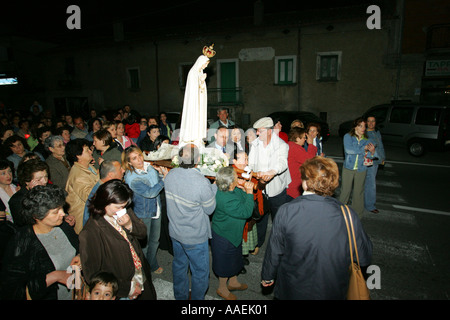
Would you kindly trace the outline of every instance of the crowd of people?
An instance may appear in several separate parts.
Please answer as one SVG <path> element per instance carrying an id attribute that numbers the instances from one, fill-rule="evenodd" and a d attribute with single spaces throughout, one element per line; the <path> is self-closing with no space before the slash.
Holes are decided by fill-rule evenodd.
<path id="1" fill-rule="evenodd" d="M 237 280 L 240 273 L 245 273 L 249 254 L 256 255 L 265 241 L 269 217 L 273 224 L 262 269 L 262 286 L 275 285 L 275 297 L 279 299 L 344 299 L 350 262 L 344 219 L 339 220 L 340 206 L 348 203 L 353 188 L 351 209 L 361 264 L 369 265 L 373 247 L 359 220 L 364 209 L 375 213 L 375 181 L 378 165 L 384 161 L 384 151 L 380 135 L 375 129 L 375 118 L 357 119 L 351 132 L 344 137 L 345 159 L 339 200 L 332 196 L 339 185 L 339 173 L 333 160 L 326 158 L 320 134 L 320 125 L 293 120 L 287 134 L 281 131 L 279 119 L 261 118 L 245 131 L 229 119 L 225 107 L 218 110 L 218 120 L 209 127 L 209 133 L 203 148 L 217 148 L 228 157 L 230 166 L 221 168 L 214 177 L 206 177 L 197 169 L 201 156 L 201 148 L 193 144 L 181 145 L 178 152 L 180 165 L 171 169 L 144 161 L 144 154 L 158 150 L 162 144 L 178 144 L 177 130 L 168 123 L 166 113 L 162 112 L 157 116 L 142 116 L 128 105 L 110 114 L 99 114 L 92 109 L 88 117 L 66 114 L 57 119 L 35 102 L 27 114 L 3 115 L 1 124 L 2 156 L 0 160 L 0 224 L 1 228 L 0 299 L 72 299 L 67 269 L 75 265 L 81 266 L 82 275 L 88 286 L 87 299 L 128 299 L 149 300 L 158 298 L 152 283 L 152 274 L 165 272 L 156 259 L 158 249 L 168 250 L 173 257 L 172 267 L 174 296 L 179 300 L 203 300 L 209 287 L 210 267 L 218 281 L 216 294 L 226 300 L 236 300 L 237 296 L 231 292 L 246 290 L 248 285 Z M 250 178 L 243 175 L 250 168 Z"/>

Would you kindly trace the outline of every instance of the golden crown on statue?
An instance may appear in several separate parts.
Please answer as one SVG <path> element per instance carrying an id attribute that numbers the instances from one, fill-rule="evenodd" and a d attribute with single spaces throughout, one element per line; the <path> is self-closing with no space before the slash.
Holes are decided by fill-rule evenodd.
<path id="1" fill-rule="evenodd" d="M 216 53 L 214 49 L 213 48 L 214 44 L 213 44 L 208 47 L 209 46 L 204 46 L 203 49 L 203 55 L 204 55 L 209 58 L 212 58 Z"/>

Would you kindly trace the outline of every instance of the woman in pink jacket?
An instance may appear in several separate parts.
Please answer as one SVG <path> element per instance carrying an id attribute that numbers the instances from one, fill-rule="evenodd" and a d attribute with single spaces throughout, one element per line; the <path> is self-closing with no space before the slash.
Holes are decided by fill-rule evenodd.
<path id="1" fill-rule="evenodd" d="M 136 143 L 129 137 L 125 134 L 125 127 L 124 123 L 120 121 L 116 121 L 116 133 L 117 135 L 115 140 L 119 145 L 119 150 L 122 151 L 126 149 L 128 147 L 132 145 L 136 145 Z"/>

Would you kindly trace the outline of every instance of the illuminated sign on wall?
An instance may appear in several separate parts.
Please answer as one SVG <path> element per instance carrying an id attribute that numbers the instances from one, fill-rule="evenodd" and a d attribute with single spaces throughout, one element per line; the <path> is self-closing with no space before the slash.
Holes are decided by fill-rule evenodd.
<path id="1" fill-rule="evenodd" d="M 425 75 L 426 76 L 450 76 L 450 60 L 427 60 L 426 62 Z"/>
<path id="2" fill-rule="evenodd" d="M 0 85 L 11 85 L 18 84 L 18 82 L 17 77 L 7 77 L 6 74 L 0 74 Z"/>

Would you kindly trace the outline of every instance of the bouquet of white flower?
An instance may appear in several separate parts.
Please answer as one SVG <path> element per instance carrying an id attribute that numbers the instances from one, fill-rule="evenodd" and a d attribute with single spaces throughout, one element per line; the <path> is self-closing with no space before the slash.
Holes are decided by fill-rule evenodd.
<path id="1" fill-rule="evenodd" d="M 152 151 L 147 154 L 144 151 L 144 160 L 154 161 L 157 160 L 163 160 L 172 159 L 173 155 L 177 154 L 179 149 L 177 145 L 166 144 L 162 144 L 160 148 L 156 151 Z"/>
<path id="2" fill-rule="evenodd" d="M 202 174 L 206 176 L 216 176 L 216 174 L 220 168 L 229 166 L 229 162 L 227 157 L 220 150 L 213 148 L 205 148 L 202 150 L 201 157 L 199 163 L 197 167 Z M 179 167 L 179 159 L 178 154 L 172 158 L 172 167 Z"/>

